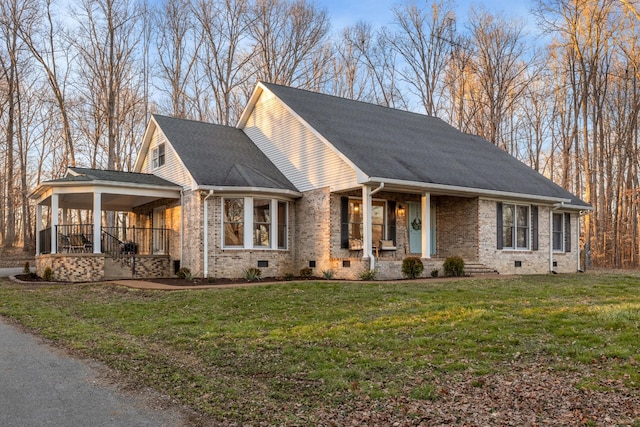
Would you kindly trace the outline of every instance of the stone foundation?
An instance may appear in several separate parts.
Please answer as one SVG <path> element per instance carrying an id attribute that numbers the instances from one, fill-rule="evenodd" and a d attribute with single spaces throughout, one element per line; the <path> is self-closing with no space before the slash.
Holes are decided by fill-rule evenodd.
<path id="1" fill-rule="evenodd" d="M 100 254 L 49 254 L 36 256 L 35 261 L 36 274 L 42 277 L 46 268 L 49 267 L 52 272 L 52 280 L 56 281 L 76 283 L 79 282 L 96 282 L 105 280 L 105 259 L 110 255 Z M 153 278 L 173 277 L 171 269 L 171 261 L 169 256 L 136 256 L 135 274 L 131 277 L 136 279 Z M 123 266 L 123 269 L 131 271 L 131 266 Z"/>

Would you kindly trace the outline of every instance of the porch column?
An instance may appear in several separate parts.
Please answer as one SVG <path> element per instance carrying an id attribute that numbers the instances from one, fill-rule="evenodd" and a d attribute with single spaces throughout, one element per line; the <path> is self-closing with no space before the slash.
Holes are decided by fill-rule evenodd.
<path id="1" fill-rule="evenodd" d="M 371 190 L 369 186 L 363 184 L 362 191 L 362 218 L 363 224 L 363 259 L 370 259 L 370 269 L 375 269 L 375 259 L 372 252 L 372 231 L 371 208 Z"/>
<path id="2" fill-rule="evenodd" d="M 97 254 L 101 253 L 101 192 L 94 192 L 93 195 L 93 253 Z"/>
<path id="3" fill-rule="evenodd" d="M 431 214 L 430 216 L 431 208 L 430 193 L 423 193 L 421 199 L 422 216 L 421 220 L 422 224 L 422 251 L 421 258 L 431 258 Z"/>
<path id="4" fill-rule="evenodd" d="M 37 255 L 41 255 L 40 250 L 40 234 L 42 227 L 42 206 L 41 204 L 37 204 L 36 209 L 36 225 L 35 246 L 36 244 L 35 253 Z"/>
<path id="5" fill-rule="evenodd" d="M 59 198 L 58 194 L 53 193 L 51 196 L 51 253 L 53 254 L 57 253 L 57 228 L 59 221 Z"/>

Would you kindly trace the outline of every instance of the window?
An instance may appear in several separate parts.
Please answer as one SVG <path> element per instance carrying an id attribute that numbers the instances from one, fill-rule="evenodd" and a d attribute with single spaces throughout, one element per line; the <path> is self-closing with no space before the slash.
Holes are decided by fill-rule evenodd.
<path id="1" fill-rule="evenodd" d="M 242 247 L 244 244 L 244 198 L 232 198 L 230 199 L 224 199 L 224 247 Z"/>
<path id="2" fill-rule="evenodd" d="M 362 201 L 357 199 L 349 199 L 348 210 L 348 238 L 352 240 L 363 240 L 363 224 Z M 375 244 L 381 240 L 385 240 L 385 202 L 374 200 L 372 203 L 372 210 L 371 214 L 372 220 L 372 241 Z"/>
<path id="3" fill-rule="evenodd" d="M 165 145 L 166 144 L 162 143 L 152 150 L 152 169 L 156 169 L 164 165 L 165 163 Z"/>
<path id="4" fill-rule="evenodd" d="M 552 226 L 553 240 L 553 251 L 564 251 L 564 215 L 561 213 L 554 213 L 553 216 Z"/>
<path id="5" fill-rule="evenodd" d="M 264 199 L 248 197 L 223 199 L 224 220 L 223 227 L 223 244 L 225 248 L 287 249 L 287 240 L 288 226 L 287 222 L 288 212 L 288 202 L 272 199 Z M 245 236 L 244 229 L 250 234 Z"/>
<path id="6" fill-rule="evenodd" d="M 529 206 L 510 204 L 502 204 L 502 248 L 511 249 L 529 249 L 530 229 L 530 221 Z"/>
<path id="7" fill-rule="evenodd" d="M 253 242 L 253 247 L 270 247 L 271 238 L 271 213 L 270 211 L 271 201 L 267 199 L 255 199 L 253 206 L 253 227 L 254 231 Z"/>
<path id="8" fill-rule="evenodd" d="M 277 219 L 278 227 L 278 243 L 277 245 L 278 249 L 286 249 L 287 247 L 287 203 L 282 201 L 278 201 L 278 215 Z"/>

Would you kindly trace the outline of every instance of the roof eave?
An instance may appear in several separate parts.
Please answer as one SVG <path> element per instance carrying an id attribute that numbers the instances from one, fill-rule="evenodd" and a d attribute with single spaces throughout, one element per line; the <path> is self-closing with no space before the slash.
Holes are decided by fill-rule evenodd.
<path id="1" fill-rule="evenodd" d="M 258 82 L 238 121 L 235 128 L 243 129 L 247 122 L 259 98 L 262 93 L 266 88 L 261 82 Z"/>
<path id="2" fill-rule="evenodd" d="M 250 187 L 228 186 L 201 185 L 196 188 L 196 190 L 220 192 L 223 193 L 251 193 L 274 194 L 281 195 L 290 198 L 301 198 L 303 193 L 288 189 L 280 189 L 260 187 Z"/>
<path id="3" fill-rule="evenodd" d="M 386 184 L 407 187 L 428 192 L 444 192 L 457 195 L 478 196 L 482 196 L 494 198 L 515 199 L 554 203 L 562 203 L 564 208 L 571 209 L 587 209 L 585 206 L 571 205 L 572 200 L 568 198 L 564 198 L 503 191 L 440 184 L 409 181 L 388 178 L 376 177 L 369 177 L 367 181 L 361 181 L 360 184 L 378 184 L 383 182 Z"/>
<path id="4" fill-rule="evenodd" d="M 112 181 L 101 181 L 93 180 L 91 181 L 76 181 L 48 183 L 46 182 L 40 184 L 27 196 L 31 199 L 37 199 L 42 195 L 54 187 L 111 187 L 135 189 L 164 190 L 175 191 L 181 191 L 183 188 L 175 184 L 167 185 L 145 184 L 141 183 L 128 183 Z"/>
<path id="5" fill-rule="evenodd" d="M 159 127 L 153 115 L 151 115 L 149 122 L 146 128 L 144 133 L 142 146 L 138 152 L 136 160 L 134 164 L 133 171 L 136 172 L 140 172 L 149 147 L 151 138 L 156 128 Z"/>

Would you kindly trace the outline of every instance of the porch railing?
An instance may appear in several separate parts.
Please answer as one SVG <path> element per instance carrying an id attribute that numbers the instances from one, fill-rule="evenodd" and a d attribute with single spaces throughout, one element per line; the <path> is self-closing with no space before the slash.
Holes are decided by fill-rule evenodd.
<path id="1" fill-rule="evenodd" d="M 169 230 L 163 228 L 111 227 L 101 227 L 100 252 L 108 254 L 118 258 L 139 254 L 143 255 L 164 254 L 169 254 Z M 55 229 L 57 237 L 57 253 L 94 253 L 93 224 L 72 224 L 70 225 L 58 225 Z M 51 253 L 52 245 L 52 229 L 50 227 L 40 231 L 39 254 Z"/>

